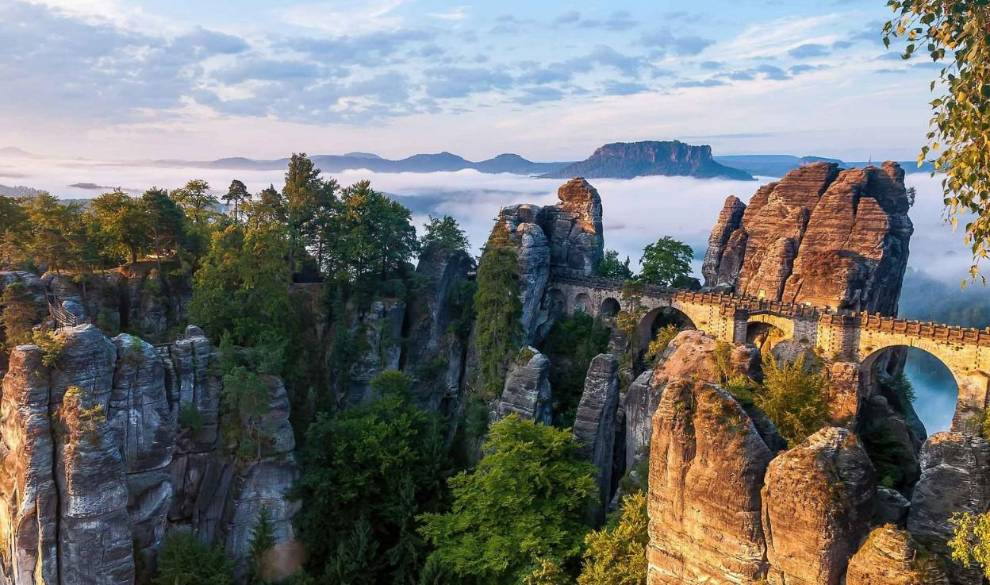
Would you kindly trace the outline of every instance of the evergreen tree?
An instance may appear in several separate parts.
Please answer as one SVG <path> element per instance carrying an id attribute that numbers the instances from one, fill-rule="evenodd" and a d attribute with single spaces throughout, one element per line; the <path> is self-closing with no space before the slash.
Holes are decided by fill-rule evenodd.
<path id="1" fill-rule="evenodd" d="M 571 432 L 537 424 L 511 415 L 493 425 L 484 446 L 484 456 L 475 470 L 455 475 L 449 482 L 454 500 L 449 513 L 423 515 L 421 531 L 435 547 L 430 559 L 459 582 L 492 585 L 516 585 L 530 575 L 547 559 L 565 566 L 580 556 L 583 536 L 587 529 L 584 520 L 588 506 L 597 495 L 594 467 L 579 454 L 578 446 Z"/>
<path id="2" fill-rule="evenodd" d="M 222 195 L 222 199 L 228 206 L 233 205 L 233 218 L 239 219 L 239 208 L 241 204 L 250 199 L 250 195 L 244 183 L 237 179 L 233 179 L 226 194 Z"/>
<path id="3" fill-rule="evenodd" d="M 596 269 L 597 274 L 606 278 L 610 278 L 627 280 L 633 277 L 633 273 L 630 267 L 630 259 L 628 255 L 623 263 L 619 260 L 617 251 L 609 249 L 605 251 L 603 258 L 600 260 Z"/>
<path id="4" fill-rule="evenodd" d="M 14 282 L 5 287 L 0 298 L 0 324 L 3 328 L 3 342 L 0 346 L 0 350 L 10 353 L 13 348 L 20 344 L 31 343 L 34 325 L 40 321 L 43 315 L 38 306 L 25 285 L 20 282 Z"/>
<path id="5" fill-rule="evenodd" d="M 211 547 L 202 543 L 192 534 L 185 532 L 175 532 L 166 537 L 158 556 L 158 564 L 157 573 L 153 580 L 153 585 L 233 585 L 232 567 L 223 550 L 218 547 Z"/>
<path id="6" fill-rule="evenodd" d="M 146 215 L 149 228 L 150 244 L 159 260 L 170 252 L 179 253 L 182 249 L 185 236 L 185 214 L 176 202 L 170 198 L 164 189 L 151 188 L 142 195 L 141 201 Z"/>
<path id="7" fill-rule="evenodd" d="M 420 239 L 420 250 L 423 255 L 435 253 L 448 254 L 457 251 L 466 251 L 469 246 L 467 237 L 454 218 L 447 214 L 439 218 L 431 216 L 424 226 L 424 234 Z"/>
<path id="8" fill-rule="evenodd" d="M 500 221 L 495 227 L 482 255 L 477 274 L 477 288 L 474 300 L 476 319 L 476 343 L 479 359 L 479 388 L 485 397 L 495 397 L 501 392 L 508 361 L 517 349 L 522 337 L 521 317 L 522 305 L 519 296 L 519 271 L 517 254 L 504 223 Z"/>
<path id="9" fill-rule="evenodd" d="M 267 582 L 264 578 L 264 555 L 275 546 L 275 533 L 270 511 L 267 507 L 262 507 L 259 513 L 257 521 L 252 531 L 249 546 L 250 552 L 248 581 L 249 585 L 262 585 Z"/>
<path id="10" fill-rule="evenodd" d="M 621 508 L 621 516 L 614 525 L 589 533 L 585 539 L 585 549 L 582 569 L 577 581 L 578 585 L 647 585 L 647 557 L 646 550 L 649 542 L 647 506 L 647 496 L 643 491 L 639 491 L 623 498 Z"/>

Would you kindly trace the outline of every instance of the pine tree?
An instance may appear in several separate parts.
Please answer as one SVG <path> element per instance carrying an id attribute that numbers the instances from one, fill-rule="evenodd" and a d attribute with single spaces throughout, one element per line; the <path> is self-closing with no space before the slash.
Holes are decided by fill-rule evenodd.
<path id="1" fill-rule="evenodd" d="M 250 565 L 248 579 L 248 583 L 252 585 L 260 585 L 265 583 L 263 565 L 264 556 L 275 544 L 274 527 L 269 509 L 263 506 L 259 512 L 258 519 L 252 531 L 249 544 L 250 550 Z"/>
<path id="2" fill-rule="evenodd" d="M 505 224 L 500 221 L 495 227 L 482 255 L 477 276 L 477 288 L 474 301 L 476 313 L 477 348 L 479 357 L 479 387 L 484 396 L 493 397 L 500 392 L 508 362 L 520 342 L 522 335 L 521 319 L 522 305 L 519 296 L 519 279 L 518 258 Z"/>

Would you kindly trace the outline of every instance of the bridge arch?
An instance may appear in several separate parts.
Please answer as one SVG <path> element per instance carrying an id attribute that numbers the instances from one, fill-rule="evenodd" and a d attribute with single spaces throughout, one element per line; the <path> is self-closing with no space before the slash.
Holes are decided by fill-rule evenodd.
<path id="1" fill-rule="evenodd" d="M 621 304 L 619 300 L 613 297 L 607 297 L 602 301 L 599 309 L 598 316 L 604 318 L 614 318 L 621 311 Z"/>
<path id="2" fill-rule="evenodd" d="M 746 341 L 754 345 L 764 352 L 769 350 L 778 343 L 785 340 L 793 339 L 795 334 L 795 326 L 793 320 L 783 317 L 766 313 L 753 314 L 748 317 L 746 325 Z"/>
<path id="3" fill-rule="evenodd" d="M 590 295 L 585 292 L 580 292 L 576 294 L 572 303 L 572 313 L 582 312 L 594 316 L 592 299 L 591 299 Z"/>
<path id="4" fill-rule="evenodd" d="M 673 325 L 682 330 L 687 329 L 697 329 L 696 325 L 689 315 L 677 307 L 666 305 L 653 308 L 646 313 L 640 320 L 636 330 L 636 347 L 644 351 L 661 328 L 669 325 Z"/>

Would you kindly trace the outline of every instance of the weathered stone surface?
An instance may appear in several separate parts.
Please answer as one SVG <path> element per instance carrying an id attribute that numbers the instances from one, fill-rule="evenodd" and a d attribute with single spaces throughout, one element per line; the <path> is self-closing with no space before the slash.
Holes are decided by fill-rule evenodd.
<path id="1" fill-rule="evenodd" d="M 733 233 L 741 227 L 743 214 L 746 208 L 745 204 L 735 196 L 729 196 L 726 200 L 709 237 L 708 247 L 703 263 L 702 271 L 705 281 L 705 288 L 721 288 L 732 289 L 735 285 L 735 277 L 738 272 L 738 266 L 733 270 L 722 270 L 723 256 Z M 726 265 L 733 264 L 727 260 Z"/>
<path id="2" fill-rule="evenodd" d="M 573 433 L 581 447 L 582 454 L 598 468 L 597 478 L 600 496 L 600 503 L 595 514 L 597 522 L 604 519 L 603 512 L 611 494 L 614 446 L 616 434 L 616 416 L 619 400 L 618 360 L 612 354 L 601 354 L 592 359 L 588 369 L 584 389 L 577 410 L 573 429 Z"/>
<path id="3" fill-rule="evenodd" d="M 873 468 L 865 451 L 853 433 L 843 428 L 825 427 L 798 446 L 776 457 L 768 467 L 762 492 L 763 526 L 767 547 L 767 557 L 770 567 L 768 578 L 771 585 L 838 585 L 845 574 L 849 560 L 868 531 L 873 511 L 873 503 L 876 491 Z"/>
<path id="4" fill-rule="evenodd" d="M 523 419 L 536 421 L 548 425 L 552 418 L 552 394 L 548 377 L 550 361 L 533 347 L 521 349 L 521 356 L 510 365 L 501 397 L 496 409 L 496 417 L 500 419 L 514 413 Z"/>
<path id="5" fill-rule="evenodd" d="M 584 178 L 575 178 L 562 185 L 558 190 L 559 204 L 544 208 L 541 224 L 550 243 L 551 255 L 550 260 L 551 266 L 580 271 L 590 275 L 603 257 L 604 245 L 602 217 L 603 212 L 601 200 L 597 191 Z"/>
<path id="6" fill-rule="evenodd" d="M 464 251 L 449 253 L 439 250 L 426 250 L 421 254 L 416 274 L 421 283 L 417 286 L 407 314 L 408 341 L 404 369 L 414 376 L 412 394 L 419 405 L 430 410 L 447 412 L 446 403 L 457 398 L 461 390 L 466 358 L 466 332 L 453 329 L 467 298 L 462 298 L 469 273 L 474 269 L 474 260 Z"/>
<path id="7" fill-rule="evenodd" d="M 219 436 L 219 406 L 221 383 L 216 367 L 218 356 L 215 348 L 199 327 L 188 326 L 183 337 L 165 348 L 166 386 L 170 403 L 180 416 L 184 409 L 197 412 L 202 422 L 198 430 L 185 429 L 179 439 L 179 448 L 184 452 L 201 452 L 215 449 Z"/>
<path id="8" fill-rule="evenodd" d="M 944 553 L 947 549 L 946 544 L 951 537 L 953 529 L 950 520 L 953 514 L 966 512 L 979 513 L 985 512 L 990 504 L 990 480 L 986 470 L 990 460 L 990 445 L 982 438 L 954 432 L 945 432 L 932 435 L 923 446 L 920 459 L 921 476 L 913 491 L 907 525 L 908 530 L 917 541 L 931 550 Z M 968 570 L 953 564 L 951 578 L 953 583 L 977 584 L 982 582 L 979 570 L 974 567 Z"/>
<path id="9" fill-rule="evenodd" d="M 766 568 L 764 536 L 761 526 L 761 484 L 772 455 L 747 414 L 727 392 L 709 384 L 678 380 L 667 385 L 655 415 L 650 460 L 649 489 L 650 543 L 648 548 L 649 584 L 756 583 L 764 575 Z"/>
<path id="10" fill-rule="evenodd" d="M 54 479 L 54 440 L 50 414 L 48 370 L 42 363 L 42 351 L 34 345 L 17 346 L 11 353 L 9 369 L 2 381 L 2 398 L 0 402 L 0 526 L 8 553 L 0 561 L 0 583 L 59 585 L 58 544 L 58 522 L 59 510 L 58 495 Z"/>
<path id="11" fill-rule="evenodd" d="M 931 557 L 919 549 L 909 534 L 893 525 L 887 524 L 874 529 L 866 540 L 850 561 L 844 585 L 949 585 L 948 579 Z"/>
<path id="12" fill-rule="evenodd" d="M 907 518 L 908 513 L 910 509 L 910 501 L 903 496 L 900 492 L 880 485 L 877 490 L 874 519 L 876 523 L 892 524 L 903 526 Z"/>
<path id="13" fill-rule="evenodd" d="M 116 362 L 116 347 L 91 324 L 60 330 L 59 337 L 64 343 L 62 354 L 51 374 L 51 394 L 60 432 L 55 433 L 55 480 L 59 495 L 59 562 L 61 583 L 86 584 L 128 584 L 133 582 L 135 569 L 130 521 L 127 511 L 128 493 L 124 464 L 107 417 Z"/>
<path id="14" fill-rule="evenodd" d="M 157 549 L 164 538 L 167 525 L 167 513 L 173 494 L 173 488 L 168 470 L 176 444 L 176 423 L 166 392 L 164 363 L 153 346 L 137 337 L 122 333 L 112 340 L 117 349 L 117 359 L 108 413 L 108 420 L 114 439 L 123 459 L 129 495 L 128 507 L 134 544 L 141 551 Z"/>
<path id="15" fill-rule="evenodd" d="M 290 499 L 290 492 L 298 475 L 296 462 L 290 457 L 273 460 L 263 460 L 253 464 L 239 477 L 235 490 L 236 496 L 231 505 L 232 513 L 226 531 L 225 549 L 228 555 L 235 560 L 235 575 L 242 576 L 247 572 L 252 533 L 264 509 L 272 523 L 275 545 L 283 545 L 295 541 L 295 533 L 291 521 L 300 506 L 300 502 Z"/>
<path id="16" fill-rule="evenodd" d="M 653 414 L 667 385 L 674 380 L 697 380 L 709 383 L 718 383 L 720 374 L 715 355 L 717 344 L 715 339 L 698 330 L 686 330 L 679 333 L 669 344 L 652 369 L 640 375 L 628 389 L 623 400 L 626 445 L 625 449 L 626 469 L 631 469 L 637 460 L 647 453 L 652 432 Z M 730 360 L 731 375 L 743 375 L 755 378 L 759 376 L 759 352 L 750 346 L 737 345 L 732 348 Z"/>
<path id="17" fill-rule="evenodd" d="M 384 370 L 394 370 L 400 368 L 402 328 L 405 315 L 405 302 L 399 299 L 375 299 L 366 312 L 359 316 L 352 329 L 352 337 L 362 339 L 363 350 L 357 357 L 350 370 L 350 385 L 347 389 L 347 403 L 351 405 L 364 404 L 375 399 L 371 386 L 371 381 Z"/>
<path id="18" fill-rule="evenodd" d="M 707 286 L 727 288 L 733 285 L 735 293 L 756 297 L 894 315 L 908 256 L 908 242 L 913 228 L 907 213 L 910 203 L 903 181 L 904 173 L 896 163 L 886 162 L 882 166 L 840 171 L 834 163 L 819 162 L 807 165 L 790 172 L 779 181 L 760 187 L 742 214 L 741 225 L 728 232 L 739 206 L 730 200 L 712 232 L 704 272 Z"/>

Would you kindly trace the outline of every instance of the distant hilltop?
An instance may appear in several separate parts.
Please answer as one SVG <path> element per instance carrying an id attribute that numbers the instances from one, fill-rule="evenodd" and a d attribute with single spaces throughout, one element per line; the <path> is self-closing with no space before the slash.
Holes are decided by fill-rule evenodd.
<path id="1" fill-rule="evenodd" d="M 696 146 L 676 141 L 646 141 L 630 143 L 619 142 L 607 144 L 597 149 L 588 159 L 545 174 L 544 178 L 568 178 L 572 177 L 629 179 L 642 176 L 687 176 L 699 178 L 720 178 L 738 180 L 754 180 L 748 172 L 720 164 L 713 159 L 711 147 L 707 145 Z"/>

